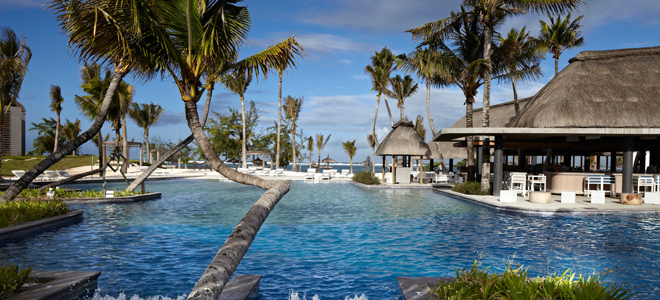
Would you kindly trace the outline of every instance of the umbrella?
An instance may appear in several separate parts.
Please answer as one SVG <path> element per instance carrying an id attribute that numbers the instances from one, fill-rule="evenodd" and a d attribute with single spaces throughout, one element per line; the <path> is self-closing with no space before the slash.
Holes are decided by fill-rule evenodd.
<path id="1" fill-rule="evenodd" d="M 321 162 L 326 163 L 326 166 L 322 168 L 326 168 L 328 169 L 330 168 L 329 164 L 332 163 L 336 163 L 336 160 L 335 160 L 331 158 L 330 159 L 328 154 L 328 157 L 322 160 Z"/>
<path id="2" fill-rule="evenodd" d="M 264 163 L 263 162 L 260 158 L 256 158 L 252 160 L 253 165 L 260 164 Z"/>
<path id="3" fill-rule="evenodd" d="M 225 162 L 232 163 L 232 167 L 235 167 L 235 163 L 239 163 L 242 162 L 238 159 L 236 158 L 232 158 L 228 160 Z"/>

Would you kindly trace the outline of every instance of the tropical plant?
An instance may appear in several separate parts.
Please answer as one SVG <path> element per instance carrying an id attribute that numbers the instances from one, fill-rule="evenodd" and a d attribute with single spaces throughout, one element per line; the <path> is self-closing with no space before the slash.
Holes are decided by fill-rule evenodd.
<path id="1" fill-rule="evenodd" d="M 232 92 L 240 96 L 241 105 L 242 127 L 242 155 L 241 153 L 242 161 L 242 167 L 247 169 L 247 155 L 246 157 L 247 147 L 246 145 L 247 141 L 246 123 L 245 114 L 245 110 L 244 95 L 247 89 L 251 82 L 252 78 L 251 74 L 248 72 L 243 72 L 239 71 L 232 74 L 227 74 L 222 77 L 222 81 L 226 88 Z"/>
<path id="2" fill-rule="evenodd" d="M 285 117 L 291 122 L 291 132 L 293 151 L 293 161 L 292 170 L 297 170 L 296 153 L 296 144 L 295 140 L 296 130 L 296 123 L 299 117 L 299 115 L 304 99 L 302 98 L 295 98 L 289 95 L 285 98 L 284 103 L 282 107 L 285 113 Z"/>
<path id="3" fill-rule="evenodd" d="M 424 119 L 423 118 L 421 115 L 418 115 L 415 120 L 413 126 L 414 130 L 416 131 L 423 141 L 425 140 L 426 132 L 426 130 L 423 124 Z"/>
<path id="4" fill-rule="evenodd" d="M 353 157 L 354 157 L 356 153 L 355 140 L 351 141 L 347 141 L 343 143 L 342 144 L 343 148 L 349 156 L 350 160 L 350 172 L 353 173 Z"/>
<path id="5" fill-rule="evenodd" d="M 362 171 L 354 174 L 352 178 L 353 181 L 356 182 L 368 185 L 379 185 L 381 181 L 377 178 L 373 172 L 366 171 Z"/>
<path id="6" fill-rule="evenodd" d="M 391 51 L 385 46 L 380 52 L 376 52 L 375 55 L 371 57 L 371 64 L 365 67 L 365 72 L 371 77 L 372 83 L 372 91 L 377 91 L 377 103 L 376 110 L 372 126 L 372 135 L 375 135 L 375 126 L 379 108 L 380 99 L 381 95 L 385 94 L 385 98 L 384 100 L 386 104 L 390 120 L 391 126 L 394 126 L 394 124 L 389 106 L 387 102 L 387 95 L 386 93 L 389 85 L 390 75 L 395 68 L 395 58 Z"/>
<path id="7" fill-rule="evenodd" d="M 16 264 L 10 264 L 3 261 L 3 264 L 0 268 L 0 298 L 4 299 L 8 298 L 12 295 L 20 292 L 25 283 L 30 282 L 30 275 L 33 267 L 29 267 L 24 269 L 19 268 Z"/>
<path id="8" fill-rule="evenodd" d="M 65 101 L 61 94 L 61 89 L 59 86 L 51 85 L 50 88 L 50 96 L 51 100 L 50 105 L 51 111 L 55 111 L 57 116 L 56 123 L 54 139 L 58 141 L 60 130 L 60 117 L 62 109 L 62 103 Z M 54 147 L 51 153 L 57 151 L 58 143 L 54 143 Z"/>
<path id="9" fill-rule="evenodd" d="M 542 49 L 542 44 L 537 40 L 530 36 L 525 27 L 519 31 L 513 27 L 509 32 L 506 38 L 500 37 L 500 44 L 497 52 L 507 75 L 500 78 L 503 80 L 511 82 L 513 90 L 515 115 L 518 115 L 520 111 L 516 86 L 516 81 L 535 80 L 542 76 L 540 65 L 541 60 L 544 56 Z"/>
<path id="10" fill-rule="evenodd" d="M 131 108 L 128 113 L 130 118 L 135 121 L 138 127 L 142 128 L 144 132 L 144 137 L 146 148 L 146 152 L 150 159 L 149 132 L 150 127 L 154 125 L 160 117 L 164 109 L 159 105 L 152 102 L 147 104 L 145 103 L 141 104 L 133 103 Z M 151 160 L 148 162 L 151 163 Z"/>
<path id="11" fill-rule="evenodd" d="M 229 114 L 223 115 L 213 111 L 214 117 L 210 118 L 205 130 L 214 149 L 217 153 L 230 158 L 240 158 L 242 151 L 242 113 L 237 109 L 229 108 Z M 246 123 L 246 135 L 248 138 L 246 145 L 250 145 L 258 124 L 259 112 L 254 101 L 250 101 L 248 110 L 245 117 Z"/>
<path id="12" fill-rule="evenodd" d="M 565 49 L 569 49 L 578 47 L 584 45 L 584 38 L 579 36 L 580 32 L 579 31 L 580 25 L 579 23 L 583 16 L 580 16 L 571 21 L 571 14 L 569 13 L 563 21 L 559 15 L 555 20 L 549 13 L 550 25 L 541 20 L 540 22 L 541 30 L 539 37 L 539 39 L 553 56 L 555 60 L 555 75 L 557 75 L 559 66 L 558 67 L 559 58 Z"/>
<path id="13" fill-rule="evenodd" d="M 367 137 L 367 141 L 369 145 L 372 149 L 372 157 L 375 162 L 375 149 L 377 145 L 377 143 L 375 135 L 371 134 L 368 134 Z M 372 169 L 372 173 L 375 173 L 375 165 L 373 164 L 371 165 Z"/>
<path id="14" fill-rule="evenodd" d="M 26 39 L 24 38 L 22 44 L 20 42 L 14 31 L 8 27 L 0 27 L 0 133 L 4 127 L 6 118 L 5 114 L 12 102 L 18 99 L 24 77 L 27 71 L 27 68 L 32 55 L 30 48 L 26 45 Z"/>
<path id="15" fill-rule="evenodd" d="M 52 153 L 52 149 L 54 149 L 55 140 L 55 136 L 56 120 L 52 118 L 42 118 L 42 123 L 31 123 L 32 127 L 28 130 L 33 131 L 37 131 L 37 137 L 33 141 L 33 150 L 28 153 L 31 155 L 42 155 L 45 153 Z M 59 137 L 57 144 L 63 145 L 63 138 Z"/>
<path id="16" fill-rule="evenodd" d="M 400 119 L 403 120 L 404 118 L 404 103 L 405 99 L 415 94 L 417 90 L 418 86 L 414 81 L 410 75 L 406 75 L 402 78 L 399 74 L 394 77 L 390 78 L 390 81 L 392 86 L 391 90 L 388 90 L 387 93 L 390 96 L 397 99 L 397 106 L 400 110 Z"/>
<path id="17" fill-rule="evenodd" d="M 80 124 L 80 120 L 76 118 L 75 122 L 70 122 L 67 118 L 65 123 L 62 127 L 62 135 L 65 140 L 69 142 L 73 141 L 80 133 L 81 129 Z M 72 155 L 76 156 L 76 150 L 73 150 Z"/>
<path id="18" fill-rule="evenodd" d="M 311 169 L 312 164 L 314 145 L 314 138 L 311 136 L 310 136 L 306 139 L 307 143 L 307 147 L 306 148 L 309 152 L 309 166 Z"/>
<path id="19" fill-rule="evenodd" d="M 330 138 L 331 134 L 330 134 L 326 137 L 325 138 L 323 134 L 319 133 L 320 134 L 316 134 L 316 145 L 318 152 L 317 171 L 320 172 L 320 168 L 321 164 L 320 165 L 321 160 L 320 159 L 323 148 L 325 147 L 328 142 Z"/>

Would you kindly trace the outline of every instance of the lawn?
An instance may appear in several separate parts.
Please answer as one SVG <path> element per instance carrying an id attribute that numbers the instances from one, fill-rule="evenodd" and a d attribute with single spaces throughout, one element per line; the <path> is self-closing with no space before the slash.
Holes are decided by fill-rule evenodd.
<path id="1" fill-rule="evenodd" d="M 46 157 L 47 156 L 2 156 L 1 173 L 2 176 L 14 176 L 11 172 L 13 170 L 29 170 Z M 75 167 L 86 166 L 90 166 L 92 163 L 92 156 L 95 165 L 98 165 L 98 157 L 90 155 L 78 155 L 74 156 L 70 155 L 64 157 L 64 158 L 49 168 L 49 170 L 62 170 Z"/>

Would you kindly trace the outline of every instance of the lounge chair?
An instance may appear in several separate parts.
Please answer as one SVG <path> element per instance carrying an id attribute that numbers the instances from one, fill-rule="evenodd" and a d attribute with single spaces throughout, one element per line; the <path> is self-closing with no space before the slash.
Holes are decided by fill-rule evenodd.
<path id="1" fill-rule="evenodd" d="M 307 172 L 304 177 L 305 180 L 309 179 L 313 180 L 315 178 L 316 170 L 315 168 L 309 168 L 307 171 Z"/>
<path id="2" fill-rule="evenodd" d="M 271 172 L 271 175 L 274 176 L 283 176 L 284 174 L 284 169 L 282 168 L 278 168 L 273 172 Z"/>
<path id="3" fill-rule="evenodd" d="M 513 190 L 520 194 L 524 196 L 526 193 L 526 188 L 527 184 L 526 173 L 520 172 L 512 172 L 510 173 L 509 184 L 509 190 Z"/>
<path id="4" fill-rule="evenodd" d="M 56 170 L 57 176 L 58 174 L 58 179 L 65 179 L 71 177 L 71 175 L 65 170 Z"/>
<path id="5" fill-rule="evenodd" d="M 351 173 L 350 175 L 350 170 L 348 169 L 343 169 L 341 172 L 340 176 L 346 178 L 352 177 Z"/>
<path id="6" fill-rule="evenodd" d="M 24 175 L 25 175 L 26 172 L 23 170 L 14 170 L 10 171 L 14 174 L 14 177 L 10 178 L 13 180 L 17 180 Z"/>
<path id="7" fill-rule="evenodd" d="M 43 174 L 46 178 L 43 180 L 56 180 L 58 179 L 58 175 L 56 171 L 49 170 L 45 170 Z"/>
<path id="8" fill-rule="evenodd" d="M 448 183 L 449 179 L 447 174 L 436 174 L 434 180 L 435 183 Z"/>
<path id="9" fill-rule="evenodd" d="M 332 176 L 333 171 L 331 170 L 323 170 L 323 172 L 320 177 L 320 180 L 325 180 L 323 179 L 329 180 L 333 177 Z"/>

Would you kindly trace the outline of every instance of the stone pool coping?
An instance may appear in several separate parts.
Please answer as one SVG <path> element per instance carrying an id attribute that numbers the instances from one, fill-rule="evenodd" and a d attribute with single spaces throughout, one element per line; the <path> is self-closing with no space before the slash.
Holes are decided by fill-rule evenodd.
<path id="1" fill-rule="evenodd" d="M 36 278 L 37 284 L 20 293 L 8 298 L 7 300 L 48 300 L 71 299 L 78 299 L 79 297 L 91 294 L 97 287 L 97 279 L 102 272 L 90 271 L 32 271 L 30 278 Z"/>
<path id="2" fill-rule="evenodd" d="M 152 192 L 146 194 L 131 196 L 120 197 L 104 198 L 77 198 L 61 199 L 64 203 L 74 205 L 97 204 L 107 204 L 126 203 L 139 202 L 159 199 L 163 196 L 161 192 Z"/>
<path id="3" fill-rule="evenodd" d="M 552 200 L 550 204 L 531 203 L 529 200 L 519 196 L 517 202 L 500 202 L 498 197 L 492 196 L 467 195 L 455 192 L 446 187 L 436 187 L 432 190 L 437 193 L 469 202 L 501 211 L 534 215 L 660 215 L 660 205 L 647 204 L 641 205 L 625 205 L 618 203 L 618 199 L 608 197 L 605 204 L 592 204 L 583 200 L 588 200 L 588 198 L 580 199 L 576 199 L 576 203 L 560 203 L 560 195 L 552 195 Z"/>
<path id="4" fill-rule="evenodd" d="M 351 184 L 367 189 L 430 189 L 434 188 L 434 185 L 428 184 L 399 184 L 395 185 L 387 184 L 382 183 L 378 185 L 368 185 L 360 183 L 354 181 L 350 181 Z"/>
<path id="5" fill-rule="evenodd" d="M 70 210 L 69 213 L 61 215 L 16 225 L 0 229 L 0 246 L 10 242 L 18 240 L 44 232 L 76 223 L 83 219 L 83 210 Z"/>

